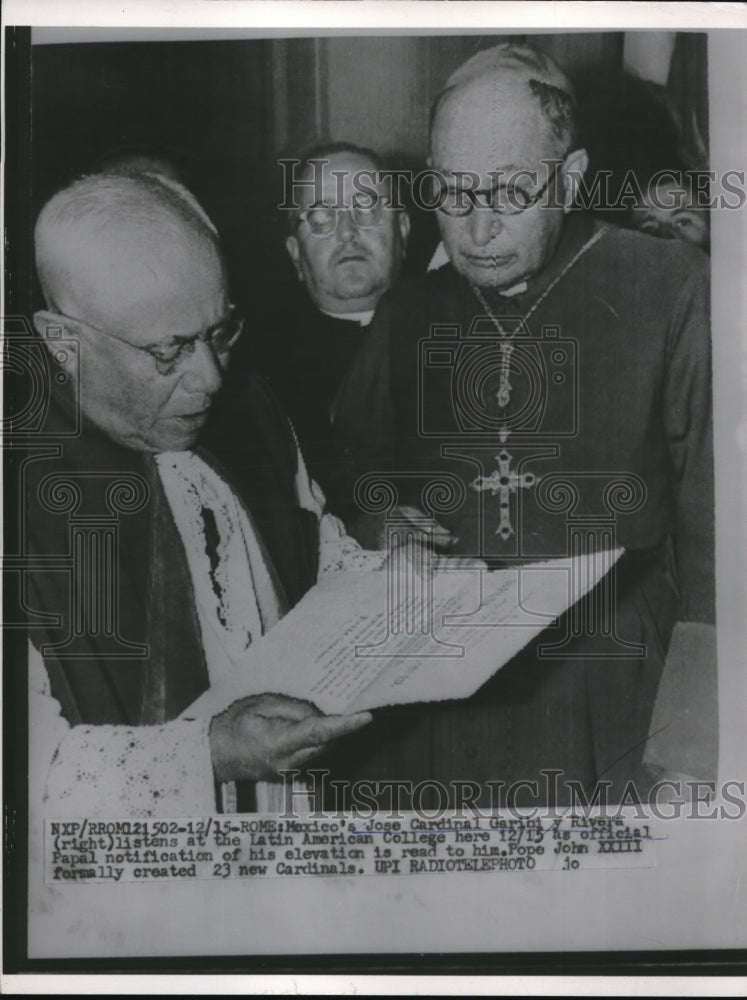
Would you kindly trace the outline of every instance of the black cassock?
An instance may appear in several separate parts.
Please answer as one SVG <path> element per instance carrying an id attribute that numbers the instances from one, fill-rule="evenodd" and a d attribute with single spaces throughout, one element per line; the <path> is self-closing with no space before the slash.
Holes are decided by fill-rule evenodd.
<path id="1" fill-rule="evenodd" d="M 361 500 L 380 478 L 392 482 L 400 503 L 415 504 L 438 518 L 458 538 L 450 554 L 481 557 L 491 566 L 511 565 L 622 545 L 626 551 L 614 570 L 590 596 L 509 663 L 469 700 L 386 709 L 330 761 L 336 777 L 478 782 L 483 804 L 506 801 L 488 782 L 539 782 L 518 792 L 517 802 L 569 801 L 564 781 L 577 780 L 588 792 L 599 779 L 613 782 L 612 798 L 620 795 L 629 779 L 645 783 L 641 762 L 662 669 L 674 623 L 714 621 L 712 426 L 707 258 L 698 250 L 600 224 L 582 215 L 570 217 L 552 263 L 517 294 L 477 293 L 448 265 L 385 296 L 338 399 L 336 428 L 349 460 L 349 491 L 357 477 Z M 382 514 L 351 518 L 350 528 L 369 542 L 381 526 Z M 560 771 L 558 792 L 541 770 Z M 434 789 L 420 803 L 442 804 Z"/>
<path id="2" fill-rule="evenodd" d="M 330 511 L 337 512 L 344 508 L 347 480 L 343 450 L 334 435 L 330 412 L 342 381 L 362 341 L 366 327 L 353 320 L 328 315 L 317 309 L 301 286 L 289 285 L 282 296 L 274 296 L 261 306 L 255 302 L 247 311 L 247 327 L 241 341 L 232 352 L 231 366 L 221 396 L 241 398 L 246 390 L 244 384 L 249 370 L 265 376 L 291 420 L 310 476 L 322 487 Z"/>

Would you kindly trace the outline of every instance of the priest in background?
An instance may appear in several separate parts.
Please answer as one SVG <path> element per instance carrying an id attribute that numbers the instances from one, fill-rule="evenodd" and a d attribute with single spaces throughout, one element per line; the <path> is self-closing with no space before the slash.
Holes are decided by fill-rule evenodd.
<path id="1" fill-rule="evenodd" d="M 273 289 L 257 290 L 254 304 L 246 306 L 253 325 L 253 335 L 237 346 L 235 361 L 224 393 L 243 394 L 243 374 L 253 369 L 266 376 L 291 419 L 311 476 L 321 485 L 332 511 L 345 510 L 346 496 L 340 493 L 342 453 L 333 436 L 333 410 L 337 392 L 381 298 L 400 278 L 410 227 L 408 212 L 392 205 L 385 164 L 375 152 L 345 142 L 317 146 L 297 159 L 284 160 L 285 184 L 282 218 L 289 231 L 284 243 L 299 283 L 278 296 Z"/>

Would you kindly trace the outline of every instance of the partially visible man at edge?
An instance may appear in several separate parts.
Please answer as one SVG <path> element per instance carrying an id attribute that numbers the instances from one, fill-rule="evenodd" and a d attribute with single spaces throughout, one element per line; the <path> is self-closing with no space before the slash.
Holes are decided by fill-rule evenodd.
<path id="1" fill-rule="evenodd" d="M 290 417 L 311 476 L 323 488 L 330 510 L 344 509 L 346 498 L 340 492 L 342 454 L 333 436 L 332 407 L 340 385 L 368 327 L 381 296 L 399 280 L 411 225 L 406 210 L 392 206 L 385 162 L 372 150 L 341 142 L 316 146 L 297 159 L 284 161 L 285 177 L 284 205 L 296 205 L 280 212 L 289 231 L 284 243 L 300 284 L 286 296 L 262 296 L 261 317 L 250 312 L 258 326 L 254 335 L 239 346 L 225 392 L 242 393 L 242 374 L 249 369 L 265 375 Z"/>
<path id="2" fill-rule="evenodd" d="M 631 227 L 662 239 L 676 239 L 698 246 L 706 252 L 710 252 L 710 226 L 709 209 L 698 202 L 698 190 L 692 173 L 681 171 L 663 171 L 651 178 L 643 191 L 641 200 L 630 209 L 629 216 Z"/>
<path id="3" fill-rule="evenodd" d="M 553 656 L 537 648 L 558 636 L 547 632 L 495 675 L 471 700 L 393 710 L 344 746 L 345 777 L 476 782 L 480 802 L 504 802 L 509 785 L 524 781 L 517 802 L 569 802 L 569 780 L 589 794 L 598 782 L 610 782 L 605 794 L 619 799 L 631 779 L 645 796 L 654 770 L 643 766 L 652 712 L 670 639 L 680 658 L 666 670 L 685 691 L 688 672 L 701 670 L 710 695 L 688 713 L 692 723 L 711 721 L 715 695 L 713 489 L 708 285 L 707 261 L 699 249 L 608 226 L 571 209 L 575 186 L 587 168 L 587 154 L 577 141 L 573 87 L 554 62 L 531 47 L 506 43 L 475 56 L 454 73 L 433 106 L 429 163 L 446 181 L 438 223 L 450 263 L 387 294 L 341 391 L 335 425 L 346 441 L 352 480 L 362 473 L 394 473 L 401 505 L 417 507 L 422 483 L 449 472 L 463 484 L 463 501 L 439 518 L 435 534 L 456 555 L 483 557 L 493 567 L 568 555 L 574 520 L 587 518 L 592 536 L 614 514 L 617 543 L 626 549 L 614 572 L 613 630 L 605 622 L 599 587 L 585 603 L 586 627 Z M 694 727 L 674 752 L 676 771 L 713 777 L 716 735 Z M 690 748 L 701 750 L 700 765 L 683 766 Z M 542 772 L 558 771 L 558 789 Z"/>
<path id="4" fill-rule="evenodd" d="M 29 465 L 26 484 L 28 549 L 42 564 L 28 575 L 26 601 L 32 621 L 47 615 L 49 624 L 30 627 L 31 772 L 55 815 L 200 815 L 216 811 L 216 787 L 223 786 L 223 807 L 235 807 L 234 782 L 244 782 L 245 806 L 267 807 L 280 768 L 301 766 L 328 742 L 370 721 L 367 714 L 325 718 L 312 704 L 274 694 L 241 699 L 212 719 L 190 718 L 187 709 L 210 685 L 240 668 L 249 646 L 284 614 L 331 564 L 343 565 L 348 552 L 361 559 L 359 548 L 322 509 L 285 416 L 259 379 L 247 381 L 242 405 L 244 444 L 234 449 L 215 437 L 196 445 L 242 324 L 228 300 L 224 265 L 214 227 L 190 193 L 177 183 L 150 173 L 137 176 L 95 175 L 81 179 L 55 195 L 42 209 L 35 232 L 37 270 L 48 306 L 33 316 L 37 331 L 52 355 L 53 394 L 43 431 L 61 441 L 61 454 L 39 457 Z M 92 548 L 75 581 L 43 564 L 68 555 L 74 518 L 116 515 L 120 536 L 110 564 Z"/>

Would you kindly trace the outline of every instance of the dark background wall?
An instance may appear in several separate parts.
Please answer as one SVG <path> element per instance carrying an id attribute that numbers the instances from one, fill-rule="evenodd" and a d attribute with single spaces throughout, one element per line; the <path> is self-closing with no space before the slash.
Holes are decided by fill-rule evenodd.
<path id="1" fill-rule="evenodd" d="M 89 168 L 104 151 L 132 144 L 163 145 L 185 160 L 219 222 L 251 221 L 268 188 L 280 176 L 272 161 L 279 153 L 293 153 L 321 138 L 344 139 L 376 148 L 400 161 L 420 165 L 426 156 L 428 110 L 450 73 L 474 52 L 494 45 L 502 36 L 429 37 L 379 36 L 230 41 L 95 43 L 33 47 L 33 131 L 37 200 L 42 201 L 63 177 Z M 601 94 L 609 93 L 622 58 L 622 34 L 581 33 L 576 35 L 534 36 L 535 42 L 561 61 L 573 74 L 596 73 Z"/>
<path id="2" fill-rule="evenodd" d="M 282 232 L 272 210 L 281 195 L 282 174 L 275 161 L 280 154 L 292 154 L 318 139 L 348 140 L 376 148 L 402 166 L 420 167 L 426 157 L 428 112 L 432 101 L 452 71 L 471 55 L 508 36 L 495 35 L 452 36 L 365 36 L 252 40 L 52 44 L 32 46 L 32 209 L 34 214 L 49 194 L 68 178 L 91 169 L 105 152 L 137 145 L 161 147 L 179 161 L 189 181 L 222 232 L 232 259 L 235 284 L 252 285 L 252 275 L 281 272 L 286 265 L 281 248 Z M 586 142 L 594 169 L 677 165 L 679 133 L 646 87 L 623 74 L 624 33 L 581 32 L 526 36 L 560 62 L 578 86 Z M 685 111 L 684 122 L 694 115 L 706 124 L 706 36 L 679 34 L 670 76 L 670 95 Z M 416 217 L 410 266 L 421 267 L 437 239 L 433 217 Z"/>

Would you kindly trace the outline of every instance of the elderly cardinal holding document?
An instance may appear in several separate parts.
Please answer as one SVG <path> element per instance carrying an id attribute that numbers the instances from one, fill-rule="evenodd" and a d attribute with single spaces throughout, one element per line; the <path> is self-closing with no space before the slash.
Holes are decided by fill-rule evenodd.
<path id="1" fill-rule="evenodd" d="M 250 647 L 330 568 L 366 564 L 366 555 L 322 509 L 323 499 L 306 473 L 291 427 L 260 379 L 247 382 L 240 404 L 241 443 L 197 445 L 242 324 L 227 295 L 224 265 L 213 226 L 191 194 L 179 184 L 156 175 L 89 175 L 60 191 L 43 207 L 35 232 L 37 269 L 47 304 L 33 319 L 49 355 L 52 393 L 42 433 L 56 443 L 28 465 L 25 481 L 27 545 L 36 567 L 27 574 L 26 604 L 32 625 L 29 655 L 32 782 L 50 815 L 201 815 L 236 806 L 235 782 L 243 783 L 244 807 L 268 808 L 268 788 L 280 769 L 301 766 L 333 740 L 368 723 L 370 715 L 325 716 L 311 703 L 271 693 L 240 699 L 212 718 L 193 717 L 188 708 L 209 686 L 244 667 Z"/>

